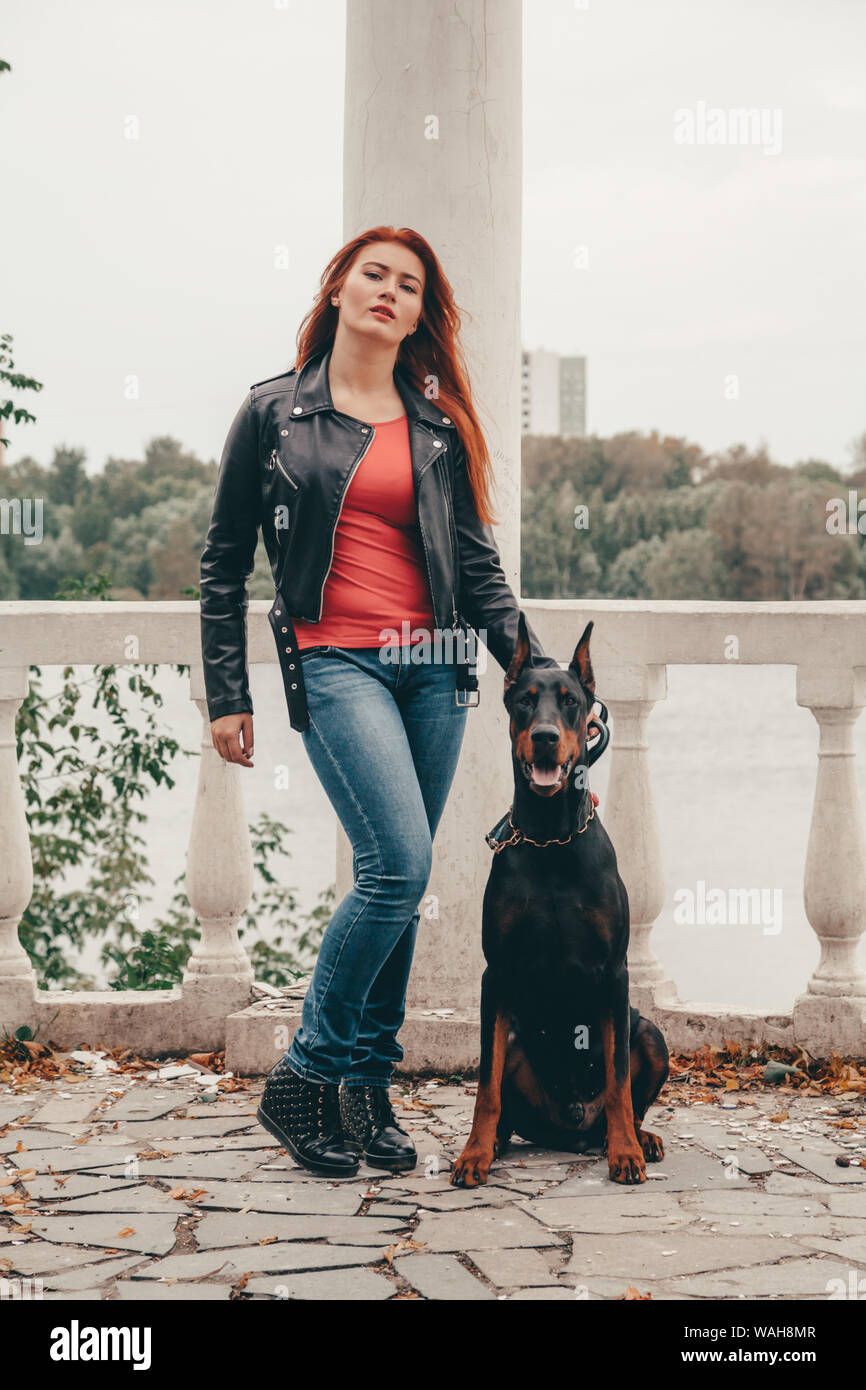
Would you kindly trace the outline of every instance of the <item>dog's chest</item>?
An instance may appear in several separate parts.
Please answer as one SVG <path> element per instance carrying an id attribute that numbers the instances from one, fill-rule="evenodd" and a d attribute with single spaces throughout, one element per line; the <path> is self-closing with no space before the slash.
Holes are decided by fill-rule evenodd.
<path id="1" fill-rule="evenodd" d="M 488 963 L 495 963 L 513 978 L 524 977 L 550 986 L 565 977 L 574 985 L 573 976 L 593 975 L 611 959 L 617 923 L 616 901 L 605 897 L 599 881 L 581 880 L 574 873 L 555 871 L 542 875 L 506 866 L 494 866 L 485 893 L 483 913 L 483 946 Z"/>

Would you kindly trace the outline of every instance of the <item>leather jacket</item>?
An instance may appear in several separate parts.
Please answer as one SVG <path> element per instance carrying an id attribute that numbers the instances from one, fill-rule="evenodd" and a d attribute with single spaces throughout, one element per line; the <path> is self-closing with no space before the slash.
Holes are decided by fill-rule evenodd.
<path id="1" fill-rule="evenodd" d="M 324 590 L 333 557 L 335 533 L 347 487 L 376 434 L 373 426 L 334 409 L 328 382 L 329 349 L 295 369 L 252 385 L 229 428 L 220 464 L 211 519 L 200 563 L 201 642 L 209 720 L 233 713 L 252 712 L 247 663 L 247 581 L 252 571 L 260 526 L 277 594 L 268 616 L 275 637 L 292 727 L 301 730 L 309 726 L 302 667 L 291 617 L 315 623 L 321 619 Z M 406 408 L 418 521 L 436 629 L 464 632 L 466 622 L 481 633 L 488 649 L 505 671 L 511 659 L 517 636 L 519 605 L 505 577 L 490 526 L 480 523 L 467 477 L 465 451 L 455 426 L 437 405 L 416 389 L 398 365 L 393 379 Z M 559 665 L 545 654 L 528 624 L 532 665 Z M 458 691 L 478 689 L 474 674 L 458 668 Z"/>

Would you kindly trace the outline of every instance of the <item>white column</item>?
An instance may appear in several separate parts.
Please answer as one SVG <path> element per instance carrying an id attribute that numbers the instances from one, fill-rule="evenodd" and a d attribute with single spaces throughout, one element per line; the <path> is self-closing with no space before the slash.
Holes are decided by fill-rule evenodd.
<path id="1" fill-rule="evenodd" d="M 0 1032 L 14 1029 L 33 1020 L 36 995 L 36 975 L 29 957 L 18 939 L 18 925 L 32 895 L 33 877 L 28 825 L 18 767 L 15 724 L 18 710 L 29 689 L 28 668 L 0 668 Z"/>
<path id="2" fill-rule="evenodd" d="M 520 0 L 463 0 L 459 7 L 430 4 L 428 0 L 353 0 L 347 8 L 347 36 L 344 153 L 344 238 L 381 222 L 412 227 L 428 238 L 463 310 L 469 372 L 497 479 L 494 507 L 502 520 L 495 533 L 509 583 L 519 593 L 521 179 L 522 175 L 522 11 Z M 482 899 L 491 857 L 483 836 L 509 807 L 514 787 L 502 693 L 504 673 L 491 656 L 480 682 L 481 705 L 468 711 L 462 757 L 435 842 L 433 868 L 421 919 L 407 1003 L 411 1007 L 476 1009 L 484 961 L 480 947 Z M 338 853 L 337 898 L 351 886 L 351 855 L 343 844 Z"/>
<path id="3" fill-rule="evenodd" d="M 611 715 L 612 735 L 609 753 L 611 761 L 603 821 L 617 857 L 618 869 L 628 894 L 630 915 L 629 975 L 631 1003 L 648 1017 L 654 1005 L 676 1001 L 675 985 L 666 975 L 651 946 L 651 931 L 664 903 L 665 884 L 659 831 L 647 752 L 646 721 L 656 701 L 667 697 L 666 667 L 661 665 L 604 668 L 603 697 Z"/>
<path id="4" fill-rule="evenodd" d="M 810 708 L 819 726 L 818 764 L 804 878 L 804 902 L 806 914 L 820 942 L 821 957 L 804 993 L 796 999 L 793 1014 L 794 1033 L 798 1040 L 808 1038 L 812 1049 L 862 1054 L 866 1045 L 866 981 L 856 962 L 858 943 L 866 925 L 866 837 L 856 778 L 853 727 L 866 701 L 866 668 L 813 668 L 800 666 L 797 675 L 797 703 Z"/>
<path id="5" fill-rule="evenodd" d="M 201 759 L 189 845 L 186 878 L 186 893 L 201 926 L 201 935 L 183 973 L 183 998 L 186 1033 L 190 1047 L 209 1045 L 207 1040 L 225 1035 L 224 1021 L 228 1014 L 247 1005 L 255 972 L 236 930 L 252 893 L 252 853 L 241 779 L 247 770 L 225 762 L 213 748 L 201 664 L 192 664 L 190 674 L 191 694 L 202 716 Z"/>

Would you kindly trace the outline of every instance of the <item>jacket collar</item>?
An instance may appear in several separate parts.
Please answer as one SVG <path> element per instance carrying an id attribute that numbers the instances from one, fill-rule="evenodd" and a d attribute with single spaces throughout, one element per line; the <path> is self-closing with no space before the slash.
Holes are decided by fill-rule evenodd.
<path id="1" fill-rule="evenodd" d="M 303 415 L 322 410 L 335 410 L 328 383 L 328 366 L 332 352 L 330 347 L 321 354 L 308 359 L 297 374 L 294 398 L 294 410 L 296 414 Z M 434 401 L 428 400 L 409 380 L 402 368 L 397 364 L 394 373 L 394 382 L 404 403 L 409 421 L 422 420 L 435 427 L 452 423 Z"/>

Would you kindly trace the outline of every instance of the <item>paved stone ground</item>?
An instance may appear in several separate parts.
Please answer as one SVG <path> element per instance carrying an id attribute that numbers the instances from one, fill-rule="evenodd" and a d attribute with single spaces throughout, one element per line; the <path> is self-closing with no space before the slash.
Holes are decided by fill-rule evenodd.
<path id="1" fill-rule="evenodd" d="M 818 1299 L 866 1294 L 866 1166 L 866 1111 L 862 1097 L 802 1097 L 770 1090 L 709 1104 L 658 1104 L 647 1119 L 667 1145 L 663 1163 L 648 1166 L 648 1182 L 634 1189 L 611 1183 L 602 1157 L 547 1151 L 517 1140 L 494 1165 L 488 1185 L 471 1190 L 451 1187 L 448 1173 L 469 1132 L 476 1084 L 398 1083 L 391 1089 L 395 1110 L 417 1145 L 420 1163 L 411 1174 L 395 1176 L 362 1165 L 356 1177 L 332 1182 L 299 1169 L 254 1119 L 262 1082 L 206 1102 L 182 1070 L 176 1079 L 85 1074 L 75 1085 L 41 1082 L 26 1091 L 0 1090 L 0 1277 L 42 1281 L 29 1287 L 48 1300 L 352 1299 L 515 1300 L 618 1299 L 632 1288 L 657 1300 Z"/>

